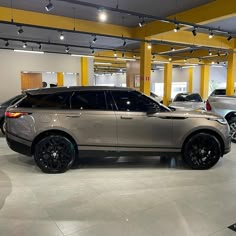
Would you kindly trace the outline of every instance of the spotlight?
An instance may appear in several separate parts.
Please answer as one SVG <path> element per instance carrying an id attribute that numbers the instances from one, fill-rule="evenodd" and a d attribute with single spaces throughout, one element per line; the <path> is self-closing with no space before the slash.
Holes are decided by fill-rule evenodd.
<path id="1" fill-rule="evenodd" d="M 178 32 L 180 29 L 179 24 L 177 24 L 175 30 L 174 28 L 174 32 Z"/>
<path id="2" fill-rule="evenodd" d="M 96 43 L 97 39 L 97 37 L 95 36 L 92 42 L 95 43 Z"/>
<path id="3" fill-rule="evenodd" d="M 138 25 L 140 26 L 138 27 L 143 27 L 145 25 L 145 21 L 143 17 L 142 20 L 143 21 L 140 21 Z"/>
<path id="4" fill-rule="evenodd" d="M 187 59 L 184 59 L 184 62 L 187 62 Z"/>
<path id="5" fill-rule="evenodd" d="M 175 51 L 175 48 L 171 47 L 171 51 Z"/>
<path id="6" fill-rule="evenodd" d="M 217 56 L 221 57 L 219 56 L 221 56 L 219 50 L 217 53 Z"/>
<path id="7" fill-rule="evenodd" d="M 150 43 L 148 46 L 148 49 L 151 49 L 152 47 L 152 45 Z"/>
<path id="8" fill-rule="evenodd" d="M 133 58 L 136 58 L 136 54 L 135 55 L 134 53 Z"/>
<path id="9" fill-rule="evenodd" d="M 70 48 L 67 46 L 65 50 L 66 53 L 69 53 Z"/>
<path id="10" fill-rule="evenodd" d="M 17 32 L 19 35 L 23 33 L 25 31 L 21 28 L 23 27 L 20 27 Z"/>
<path id="11" fill-rule="evenodd" d="M 212 53 L 209 49 L 208 54 L 209 52 L 209 56 L 212 56 Z"/>
<path id="12" fill-rule="evenodd" d="M 196 28 L 194 26 L 194 29 L 192 31 L 193 36 L 196 36 L 197 34 Z"/>
<path id="13" fill-rule="evenodd" d="M 127 43 L 124 38 L 123 46 L 126 46 L 127 44 Z"/>
<path id="14" fill-rule="evenodd" d="M 232 35 L 230 33 L 227 39 L 229 42 L 232 38 Z"/>
<path id="15" fill-rule="evenodd" d="M 153 54 L 152 58 L 155 59 L 155 55 Z"/>
<path id="16" fill-rule="evenodd" d="M 104 9 L 105 8 L 101 8 L 100 10 L 99 8 L 99 20 L 103 22 L 105 22 L 107 19 L 107 15 Z"/>
<path id="17" fill-rule="evenodd" d="M 52 10 L 54 7 L 52 3 L 51 4 L 51 0 L 49 0 L 49 2 L 45 7 L 46 11 L 48 11 L 48 12 Z"/>
<path id="18" fill-rule="evenodd" d="M 214 35 L 212 31 L 210 31 L 209 36 L 210 39 L 213 38 Z"/>
<path id="19" fill-rule="evenodd" d="M 172 61 L 172 58 L 169 58 L 169 61 Z"/>
<path id="20" fill-rule="evenodd" d="M 59 40 L 64 40 L 65 38 L 64 34 L 62 32 L 59 37 L 61 39 Z"/>
<path id="21" fill-rule="evenodd" d="M 94 48 L 92 48 L 91 51 L 92 54 L 96 53 L 95 52 Z"/>
<path id="22" fill-rule="evenodd" d="M 123 51 L 122 55 L 123 59 L 125 57 L 125 53 Z"/>
<path id="23" fill-rule="evenodd" d="M 8 39 L 5 43 L 5 46 L 8 47 L 9 45 Z"/>
<path id="24" fill-rule="evenodd" d="M 27 47 L 27 43 L 26 42 L 23 44 L 23 48 L 26 48 Z"/>
<path id="25" fill-rule="evenodd" d="M 214 60 L 213 62 L 212 60 L 211 64 L 215 64 Z"/>
<path id="26" fill-rule="evenodd" d="M 117 57 L 117 54 L 115 50 L 114 55 L 114 57 Z"/>
<path id="27" fill-rule="evenodd" d="M 42 46 L 40 42 L 39 45 L 39 49 L 42 49 Z"/>
<path id="28" fill-rule="evenodd" d="M 201 61 L 201 59 L 199 59 L 199 64 Z"/>

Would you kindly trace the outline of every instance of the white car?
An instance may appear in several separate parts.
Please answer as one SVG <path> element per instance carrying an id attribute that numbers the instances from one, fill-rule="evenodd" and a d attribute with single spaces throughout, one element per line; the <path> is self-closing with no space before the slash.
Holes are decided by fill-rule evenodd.
<path id="1" fill-rule="evenodd" d="M 198 109 L 205 110 L 205 105 L 203 100 L 199 94 L 197 93 L 180 93 L 176 95 L 172 102 L 169 106 L 178 109 L 183 109 L 194 110 Z"/>

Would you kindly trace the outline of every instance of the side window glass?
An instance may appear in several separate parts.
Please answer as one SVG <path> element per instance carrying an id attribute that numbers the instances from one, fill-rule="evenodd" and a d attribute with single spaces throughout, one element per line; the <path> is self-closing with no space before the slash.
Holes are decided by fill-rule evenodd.
<path id="1" fill-rule="evenodd" d="M 74 93 L 71 99 L 71 109 L 90 110 L 107 110 L 107 106 L 106 102 L 105 93 L 104 91 L 80 91 Z"/>

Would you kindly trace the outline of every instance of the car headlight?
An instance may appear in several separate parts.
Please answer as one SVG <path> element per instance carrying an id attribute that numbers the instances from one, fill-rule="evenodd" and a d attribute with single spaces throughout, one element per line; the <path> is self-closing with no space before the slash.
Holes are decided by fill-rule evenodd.
<path id="1" fill-rule="evenodd" d="M 223 118 L 209 118 L 208 120 L 216 121 L 223 125 L 226 125 L 227 124 L 227 120 Z"/>

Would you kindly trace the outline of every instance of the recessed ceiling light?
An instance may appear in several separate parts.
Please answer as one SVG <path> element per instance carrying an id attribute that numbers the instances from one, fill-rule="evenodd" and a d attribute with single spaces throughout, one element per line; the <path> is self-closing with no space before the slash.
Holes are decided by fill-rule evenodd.
<path id="1" fill-rule="evenodd" d="M 210 31 L 209 36 L 210 39 L 213 38 L 214 35 L 212 31 Z"/>
<path id="2" fill-rule="evenodd" d="M 49 2 L 45 7 L 46 11 L 48 11 L 48 12 L 52 10 L 54 7 L 52 3 L 51 4 L 51 0 L 49 0 Z"/>
<path id="3" fill-rule="evenodd" d="M 61 39 L 59 40 L 64 40 L 65 38 L 64 34 L 62 32 L 59 37 Z"/>
<path id="4" fill-rule="evenodd" d="M 105 10 L 106 9 L 99 9 L 99 19 L 102 23 L 103 22 L 107 21 L 107 14 Z"/>

